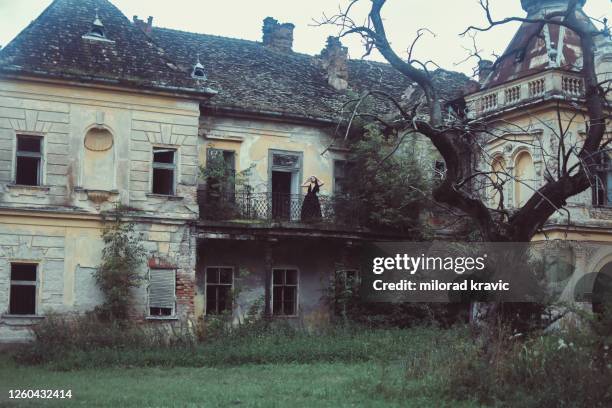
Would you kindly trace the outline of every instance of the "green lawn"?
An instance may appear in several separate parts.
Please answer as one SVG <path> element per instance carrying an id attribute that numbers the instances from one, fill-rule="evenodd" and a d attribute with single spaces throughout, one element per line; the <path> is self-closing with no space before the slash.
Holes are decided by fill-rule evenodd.
<path id="1" fill-rule="evenodd" d="M 0 406 L 43 406 L 184 407 L 372 407 L 475 406 L 475 404 L 444 401 L 437 391 L 435 378 L 406 380 L 405 375 L 406 370 L 402 363 L 335 363 L 248 365 L 234 367 L 202 368 L 108 368 L 61 372 L 42 367 L 18 367 L 9 359 L 3 357 L 0 361 Z M 8 389 L 57 389 L 72 390 L 72 400 L 8 400 Z"/>

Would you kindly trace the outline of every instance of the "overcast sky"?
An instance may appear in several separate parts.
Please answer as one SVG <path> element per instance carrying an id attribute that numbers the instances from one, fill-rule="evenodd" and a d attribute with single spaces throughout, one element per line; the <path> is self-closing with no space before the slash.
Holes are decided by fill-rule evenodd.
<path id="1" fill-rule="evenodd" d="M 295 23 L 294 51 L 317 55 L 323 47 L 327 36 L 338 32 L 334 27 L 314 27 L 312 19 L 320 19 L 323 13 L 330 15 L 337 11 L 339 5 L 347 5 L 347 0 L 169 0 L 159 1 L 131 0 L 111 0 L 130 20 L 134 14 L 145 20 L 147 16 L 154 16 L 154 25 L 183 30 L 260 41 L 262 20 L 269 15 L 282 22 Z M 472 40 L 457 35 L 470 24 L 484 24 L 483 16 L 476 0 L 388 0 L 383 13 L 387 26 L 387 32 L 396 50 L 404 56 L 418 28 L 427 27 L 435 33 L 436 37 L 429 35 L 422 39 L 416 49 L 416 56 L 423 60 L 432 60 L 444 68 L 471 73 L 474 62 L 470 61 L 457 66 L 456 63 L 464 59 L 467 54 L 463 47 L 471 47 Z M 43 11 L 52 0 L 0 0 L 0 45 L 5 45 Z M 501 54 L 517 28 L 515 24 L 477 35 L 477 40 L 483 56 L 493 53 Z M 519 0 L 491 0 L 494 18 L 516 15 L 524 16 Z M 588 0 L 584 10 L 590 15 L 599 18 L 610 15 L 612 0 Z M 364 50 L 358 38 L 343 38 L 343 43 L 348 46 L 351 58 L 360 58 Z M 373 59 L 381 60 L 381 56 L 373 55 Z M 365 9 L 356 11 L 363 15 Z"/>

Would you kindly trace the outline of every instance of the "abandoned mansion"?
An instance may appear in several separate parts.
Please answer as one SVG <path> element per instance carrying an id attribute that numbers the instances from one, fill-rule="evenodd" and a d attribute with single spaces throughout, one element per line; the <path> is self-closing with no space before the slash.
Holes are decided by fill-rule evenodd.
<path id="1" fill-rule="evenodd" d="M 336 129 L 348 101 L 368 90 L 381 91 L 410 106 L 420 97 L 416 86 L 388 64 L 351 59 L 338 38 L 330 37 L 318 56 L 293 52 L 293 24 L 264 19 L 262 41 L 250 41 L 155 27 L 152 20 L 129 19 L 108 0 L 56 0 L 0 52 L 0 343 L 27 339 L 29 327 L 49 313 L 85 313 L 104 301 L 94 276 L 103 248 L 104 214 L 120 206 L 125 219 L 133 222 L 148 254 L 141 271 L 145 282 L 135 290 L 134 318 L 150 323 L 193 320 L 225 312 L 239 322 L 253 305 L 260 302 L 263 314 L 272 318 L 298 319 L 310 326 L 328 320 L 331 312 L 322 294 L 332 278 L 359 277 L 360 246 L 367 241 L 397 239 L 395 232 L 368 228 L 358 207 L 349 200 L 336 200 L 345 192 L 350 153 Z M 566 112 L 574 111 L 581 96 L 580 55 L 575 33 L 558 26 L 545 24 L 539 37 L 528 22 L 520 27 L 508 49 L 512 53 L 520 43 L 522 53 L 495 64 L 481 63 L 479 83 L 461 74 L 439 70 L 435 74 L 448 102 L 461 100 L 472 120 L 486 120 L 501 129 L 509 120 L 527 129 L 486 145 L 491 162 L 475 164 L 516 174 L 517 183 L 508 183 L 502 198 L 506 207 L 520 204 L 545 181 L 544 161 L 535 141 L 552 138 L 546 120 L 555 120 L 559 103 Z M 605 243 L 597 253 L 572 253 L 586 271 L 612 269 L 612 159 L 603 156 L 595 187 L 569 202 L 573 225 L 569 230 L 562 219 L 551 219 L 541 237 Z M 533 15 L 568 3 L 562 0 L 521 0 L 526 13 Z M 612 44 L 602 41 L 596 57 L 602 72 L 612 72 Z M 423 167 L 443 172 L 443 164 L 428 146 L 422 148 Z M 379 115 L 391 114 L 389 105 L 373 106 Z M 575 122 L 575 138 L 585 131 Z M 500 198 L 492 194 L 491 207 L 496 207 Z M 534 113 L 544 119 L 534 123 Z"/>

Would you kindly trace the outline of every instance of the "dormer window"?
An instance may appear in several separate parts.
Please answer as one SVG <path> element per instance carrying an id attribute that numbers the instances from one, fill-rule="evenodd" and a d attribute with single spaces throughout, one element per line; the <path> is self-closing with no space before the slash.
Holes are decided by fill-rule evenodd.
<path id="1" fill-rule="evenodd" d="M 523 49 L 519 50 L 518 50 L 515 55 L 515 63 L 520 63 L 524 60 L 525 54 L 525 50 Z"/>
<path id="2" fill-rule="evenodd" d="M 93 40 L 101 40 L 111 42 L 113 41 L 106 39 L 105 28 L 101 20 L 98 15 L 97 10 L 94 20 L 90 29 L 87 33 L 82 36 L 82 38 Z"/>
<path id="3" fill-rule="evenodd" d="M 192 78 L 200 80 L 206 80 L 207 78 L 204 68 L 204 67 L 201 63 L 198 55 L 196 64 L 194 66 L 192 73 Z"/>

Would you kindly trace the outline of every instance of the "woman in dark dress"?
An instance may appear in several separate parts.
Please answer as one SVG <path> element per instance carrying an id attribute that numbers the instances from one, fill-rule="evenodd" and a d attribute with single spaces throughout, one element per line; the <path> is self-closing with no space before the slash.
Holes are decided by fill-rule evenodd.
<path id="1" fill-rule="evenodd" d="M 301 222 L 315 222 L 321 220 L 321 208 L 318 196 L 319 188 L 325 184 L 313 175 L 306 180 L 302 187 L 307 187 L 308 189 L 301 208 Z"/>

